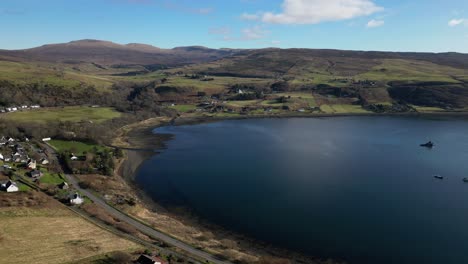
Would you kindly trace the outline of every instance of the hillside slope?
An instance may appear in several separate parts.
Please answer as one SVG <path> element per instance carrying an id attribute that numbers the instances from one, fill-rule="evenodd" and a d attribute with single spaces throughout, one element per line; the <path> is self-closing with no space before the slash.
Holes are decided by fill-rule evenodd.
<path id="1" fill-rule="evenodd" d="M 223 57 L 232 54 L 235 50 L 220 50 L 205 48 L 190 48 L 192 47 L 169 49 L 162 49 L 149 45 L 134 43 L 123 45 L 107 41 L 93 40 L 79 40 L 61 44 L 51 44 L 31 49 L 10 51 L 4 50 L 0 50 L 0 58 L 27 62 L 34 61 L 75 64 L 85 62 L 90 62 L 107 66 L 120 64 L 157 65 L 171 66 L 212 61 Z"/>

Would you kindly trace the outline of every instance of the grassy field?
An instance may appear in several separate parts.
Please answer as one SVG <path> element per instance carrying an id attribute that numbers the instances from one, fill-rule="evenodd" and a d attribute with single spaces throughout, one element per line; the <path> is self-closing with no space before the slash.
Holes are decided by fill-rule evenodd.
<path id="1" fill-rule="evenodd" d="M 188 112 L 196 109 L 196 106 L 194 105 L 174 105 L 176 106 L 171 106 L 171 108 L 176 110 L 180 112 Z"/>
<path id="2" fill-rule="evenodd" d="M 77 155 L 81 155 L 85 152 L 90 152 L 94 149 L 97 148 L 98 152 L 104 150 L 104 147 L 97 145 L 82 142 L 74 141 L 56 140 L 52 140 L 48 142 L 51 145 L 59 152 L 68 151 L 73 152 Z"/>
<path id="3" fill-rule="evenodd" d="M 415 106 L 413 105 L 414 108 L 419 112 L 441 112 L 445 111 L 444 109 L 437 107 L 429 107 L 419 106 Z"/>
<path id="4" fill-rule="evenodd" d="M 44 172 L 44 174 L 40 179 L 40 183 L 52 185 L 57 185 L 63 183 L 64 181 L 58 174 L 54 173 Z"/>
<path id="5" fill-rule="evenodd" d="M 62 65 L 39 63 L 28 63 L 4 61 L 0 61 L 0 80 L 7 80 L 18 84 L 33 83 L 45 83 L 53 85 L 78 88 L 81 84 L 85 84 L 94 86 L 99 90 L 105 90 L 112 85 L 112 81 L 108 78 L 91 74 L 87 74 L 60 66 Z"/>
<path id="6" fill-rule="evenodd" d="M 356 76 L 356 78 L 363 80 L 364 79 L 379 81 L 418 81 L 423 82 L 434 81 L 458 83 L 452 76 L 457 75 L 462 76 L 466 76 L 468 73 L 466 70 L 458 69 L 446 66 L 439 65 L 428 62 L 421 61 L 401 60 L 384 60 L 383 63 L 377 66 L 373 67 L 371 71 Z"/>
<path id="7" fill-rule="evenodd" d="M 50 264 L 59 263 L 64 263 L 78 260 L 119 250 L 138 249 L 138 245 L 107 232 L 80 218 L 65 209 L 55 208 L 34 209 L 26 208 L 0 208 L 0 255 L 2 264 L 14 264 L 21 260 L 21 263 L 46 263 Z"/>
<path id="8" fill-rule="evenodd" d="M 39 123 L 62 121 L 60 122 L 68 121 L 72 122 L 89 121 L 93 122 L 98 123 L 121 116 L 120 113 L 111 108 L 103 107 L 99 108 L 85 107 L 65 107 L 61 108 L 47 108 L 35 110 L 31 110 L 11 113 L 0 115 L 0 119 L 11 120 L 22 122 L 41 122 Z"/>
<path id="9" fill-rule="evenodd" d="M 325 104 L 320 106 L 320 108 L 323 112 L 328 113 L 344 114 L 348 113 L 351 114 L 355 114 L 372 113 L 364 109 L 359 105 L 355 105 L 339 104 L 331 105 Z"/>
<path id="10" fill-rule="evenodd" d="M 203 81 L 199 79 L 192 79 L 181 76 L 176 76 L 172 77 L 169 77 L 167 81 L 164 85 L 178 87 L 189 87 L 193 88 L 197 91 L 210 91 L 214 92 L 219 91 L 223 91 L 228 88 L 235 84 L 262 84 L 266 85 L 269 81 L 264 79 L 254 78 L 247 78 L 225 77 L 219 77 L 215 76 L 212 81 Z"/>

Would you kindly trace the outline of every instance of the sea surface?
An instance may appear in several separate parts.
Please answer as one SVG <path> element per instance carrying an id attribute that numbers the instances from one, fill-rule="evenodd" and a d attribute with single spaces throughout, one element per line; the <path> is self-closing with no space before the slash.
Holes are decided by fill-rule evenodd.
<path id="1" fill-rule="evenodd" d="M 386 264 L 394 263 L 455 264 L 468 263 L 468 184 L 461 180 L 468 175 L 468 121 L 459 119 L 432 119 L 409 117 L 335 117 L 331 118 L 300 118 L 239 120 L 183 126 L 168 126 L 155 129 L 154 133 L 173 134 L 174 138 L 166 143 L 167 147 L 142 164 L 135 180 L 154 200 L 169 207 L 184 206 L 208 221 L 272 244 L 314 256 L 344 259 L 352 264 Z M 435 147 L 429 150 L 418 145 L 429 140 L 435 141 Z M 443 180 L 433 178 L 435 174 L 444 176 Z"/>

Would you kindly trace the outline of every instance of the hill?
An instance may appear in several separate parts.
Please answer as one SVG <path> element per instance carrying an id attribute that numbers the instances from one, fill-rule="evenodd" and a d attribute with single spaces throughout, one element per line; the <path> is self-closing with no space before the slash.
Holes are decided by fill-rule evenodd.
<path id="1" fill-rule="evenodd" d="M 30 49 L 9 51 L 5 50 L 0 50 L 0 58 L 26 62 L 37 61 L 54 63 L 79 64 L 84 62 L 100 64 L 107 66 L 122 64 L 127 65 L 135 64 L 140 65 L 158 65 L 166 67 L 195 63 L 205 62 L 215 60 L 231 54 L 233 50 L 220 50 L 205 48 L 194 48 L 190 47 L 170 49 L 161 49 L 150 45 L 134 43 L 123 45 L 107 41 L 95 40 L 84 40 L 72 41 L 68 43 L 46 45 L 39 47 Z"/>
<path id="2" fill-rule="evenodd" d="M 145 44 L 133 43 L 124 45 L 102 40 L 81 40 L 58 44 L 52 44 L 25 50 L 0 50 L 0 92 L 3 96 L 0 105 L 19 104 L 24 100 L 49 106 L 82 104 L 88 102 L 105 106 L 138 101 L 142 108 L 165 101 L 192 101 L 198 94 L 220 95 L 229 98 L 236 89 L 242 88 L 248 93 L 307 92 L 315 97 L 314 105 L 357 104 L 372 110 L 387 111 L 387 106 L 397 104 L 436 107 L 447 109 L 463 109 L 468 107 L 468 54 L 452 53 L 433 53 L 358 51 L 311 49 L 280 49 L 274 48 L 251 50 L 225 49 L 212 49 L 200 46 L 178 47 L 171 49 L 163 49 Z M 412 107 L 397 108 L 406 111 Z"/>

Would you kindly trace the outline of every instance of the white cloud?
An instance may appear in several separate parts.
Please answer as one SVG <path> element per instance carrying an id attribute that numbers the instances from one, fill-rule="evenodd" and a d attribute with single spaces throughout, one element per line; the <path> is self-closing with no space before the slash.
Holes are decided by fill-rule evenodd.
<path id="1" fill-rule="evenodd" d="M 448 22 L 448 24 L 451 28 L 452 27 L 458 26 L 464 24 L 464 25 L 468 25 L 468 19 L 453 19 Z"/>
<path id="2" fill-rule="evenodd" d="M 384 8 L 377 5 L 371 0 L 284 0 L 282 6 L 282 12 L 280 13 L 267 12 L 262 15 L 261 20 L 266 23 L 285 24 L 315 24 L 328 21 L 335 21 L 351 19 L 356 17 L 372 15 L 377 12 L 385 10 Z"/>
<path id="3" fill-rule="evenodd" d="M 242 35 L 241 39 L 244 40 L 256 40 L 265 38 L 269 31 L 265 30 L 262 26 L 257 25 L 252 27 L 246 28 L 242 30 Z"/>
<path id="4" fill-rule="evenodd" d="M 373 19 L 369 21 L 366 26 L 368 28 L 374 28 L 382 26 L 385 24 L 385 21 L 381 20 L 377 20 Z"/>
<path id="5" fill-rule="evenodd" d="M 231 28 L 227 27 L 218 27 L 210 28 L 208 33 L 212 35 L 220 35 L 223 41 L 243 41 L 260 40 L 266 38 L 270 33 L 270 31 L 266 30 L 263 26 L 259 25 L 248 27 L 243 29 L 237 34 L 233 34 Z"/>
<path id="6" fill-rule="evenodd" d="M 257 14 L 253 14 L 243 13 L 240 18 L 243 20 L 252 21 L 260 19 L 260 16 Z"/>

